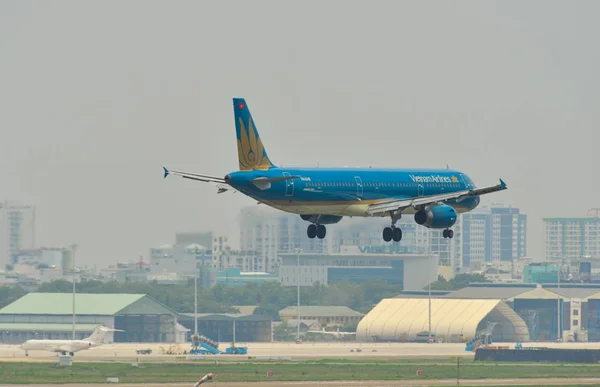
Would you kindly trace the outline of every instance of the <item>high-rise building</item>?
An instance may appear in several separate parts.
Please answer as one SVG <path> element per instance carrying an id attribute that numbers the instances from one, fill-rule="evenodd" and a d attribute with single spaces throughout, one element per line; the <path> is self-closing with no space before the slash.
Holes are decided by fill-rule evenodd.
<path id="1" fill-rule="evenodd" d="M 475 262 L 510 261 L 526 256 L 526 234 L 527 218 L 525 214 L 521 214 L 519 209 L 499 203 L 496 203 L 489 207 L 481 207 L 470 212 L 462 214 L 462 267 L 468 267 Z"/>
<path id="2" fill-rule="evenodd" d="M 14 263 L 19 250 L 32 249 L 35 247 L 35 207 L 28 205 L 23 205 L 4 201 L 6 202 L 0 203 L 0 270 L 5 270 L 6 265 Z"/>
<path id="3" fill-rule="evenodd" d="M 554 261 L 564 260 L 570 262 L 575 262 L 589 259 L 596 260 L 600 259 L 600 211 L 597 209 L 593 209 L 588 212 L 586 217 L 560 218 L 544 218 L 545 230 L 546 259 Z"/>
<path id="4" fill-rule="evenodd" d="M 309 223 L 301 219 L 299 215 L 287 213 L 264 207 L 249 207 L 242 209 L 240 215 L 240 250 L 256 252 L 257 260 L 252 271 L 262 271 L 270 273 L 278 273 L 279 263 L 279 253 L 294 253 L 298 247 L 307 253 L 324 254 L 332 251 L 332 227 L 327 228 L 327 236 L 323 239 L 316 238 L 312 239 L 307 238 L 306 230 Z"/>

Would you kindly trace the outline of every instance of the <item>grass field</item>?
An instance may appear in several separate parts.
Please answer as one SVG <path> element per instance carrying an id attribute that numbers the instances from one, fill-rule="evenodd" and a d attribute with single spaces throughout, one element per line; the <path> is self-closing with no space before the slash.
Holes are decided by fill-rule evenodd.
<path id="1" fill-rule="evenodd" d="M 109 377 L 118 377 L 120 383 L 162 383 L 193 382 L 206 373 L 212 372 L 216 381 L 288 381 L 373 380 L 442 379 L 454 379 L 457 374 L 456 364 L 449 361 L 445 362 L 434 361 L 406 362 L 397 361 L 385 362 L 355 362 L 340 360 L 326 360 L 322 361 L 283 363 L 233 363 L 201 362 L 172 364 L 141 363 L 135 368 L 131 364 L 113 363 L 75 363 L 70 367 L 59 368 L 56 363 L 4 362 L 0 364 L 0 380 L 4 383 L 20 384 L 83 383 L 103 383 Z M 461 360 L 460 379 L 540 378 L 544 377 L 563 378 L 576 378 L 595 377 L 599 375 L 597 367 L 593 365 L 559 364 L 548 365 L 540 364 L 485 363 Z M 417 370 L 423 370 L 423 376 L 417 376 Z M 274 377 L 266 377 L 269 371 L 274 373 Z"/>

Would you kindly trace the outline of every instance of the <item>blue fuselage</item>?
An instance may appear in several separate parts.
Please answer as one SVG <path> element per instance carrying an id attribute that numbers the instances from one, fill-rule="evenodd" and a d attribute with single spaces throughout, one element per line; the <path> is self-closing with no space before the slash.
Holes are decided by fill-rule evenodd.
<path id="1" fill-rule="evenodd" d="M 272 168 L 267 170 L 240 171 L 230 173 L 225 179 L 233 188 L 258 201 L 283 211 L 299 214 L 316 214 L 346 216 L 368 216 L 367 209 L 371 204 L 394 199 L 407 199 L 466 190 L 475 188 L 472 181 L 466 174 L 453 170 L 354 168 Z M 479 196 L 473 196 L 459 201 L 448 201 L 447 204 L 455 208 L 457 212 L 470 211 L 479 204 Z M 266 185 L 257 185 L 250 181 L 261 177 L 271 179 L 297 175 L 298 178 L 273 182 Z M 414 213 L 414 210 L 409 208 L 403 213 Z"/>

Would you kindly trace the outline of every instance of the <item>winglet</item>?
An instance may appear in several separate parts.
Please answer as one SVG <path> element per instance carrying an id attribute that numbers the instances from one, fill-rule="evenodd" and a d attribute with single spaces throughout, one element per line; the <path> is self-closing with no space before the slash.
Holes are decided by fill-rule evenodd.
<path id="1" fill-rule="evenodd" d="M 500 181 L 500 188 L 502 189 L 506 189 L 507 187 L 505 182 L 501 179 L 499 179 Z"/>
<path id="2" fill-rule="evenodd" d="M 166 178 L 169 174 L 169 172 L 167 168 L 163 167 L 164 171 L 164 178 Z"/>

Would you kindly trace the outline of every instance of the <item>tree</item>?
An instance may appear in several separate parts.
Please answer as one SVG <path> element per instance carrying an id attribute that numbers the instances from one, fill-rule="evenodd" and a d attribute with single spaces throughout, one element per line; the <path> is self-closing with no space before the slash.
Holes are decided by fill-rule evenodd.
<path id="1" fill-rule="evenodd" d="M 273 329 L 273 336 L 274 340 L 279 341 L 286 341 L 295 340 L 295 335 L 297 328 L 291 327 L 285 322 L 283 322 Z"/>
<path id="2" fill-rule="evenodd" d="M 444 278 L 440 276 L 438 277 L 438 281 L 431 283 L 431 290 L 458 290 L 467 287 L 470 283 L 477 282 L 487 282 L 484 275 L 478 274 L 457 274 L 452 280 L 448 281 Z M 427 287 L 423 288 L 427 290 Z"/>
<path id="3" fill-rule="evenodd" d="M 0 289 L 0 309 L 13 302 L 25 295 L 26 291 L 22 288 L 17 286 L 2 286 Z"/>

